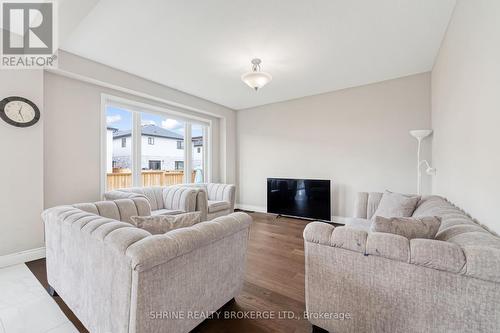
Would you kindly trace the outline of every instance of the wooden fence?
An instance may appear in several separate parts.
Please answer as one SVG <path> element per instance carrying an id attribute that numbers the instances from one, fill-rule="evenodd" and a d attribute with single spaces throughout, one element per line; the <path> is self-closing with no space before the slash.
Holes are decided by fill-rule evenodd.
<path id="1" fill-rule="evenodd" d="M 171 185 L 180 184 L 184 182 L 184 171 L 142 171 L 141 175 L 142 181 L 142 186 L 164 186 Z M 120 188 L 132 187 L 132 174 L 129 170 L 124 172 L 115 172 L 107 174 L 107 185 L 106 190 L 108 191 Z M 195 172 L 192 172 L 191 182 L 194 182 Z"/>

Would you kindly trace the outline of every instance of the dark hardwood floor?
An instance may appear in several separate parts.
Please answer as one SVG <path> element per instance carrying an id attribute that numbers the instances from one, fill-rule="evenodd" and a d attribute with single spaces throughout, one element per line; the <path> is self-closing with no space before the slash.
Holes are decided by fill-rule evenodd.
<path id="1" fill-rule="evenodd" d="M 219 319 L 208 319 L 198 326 L 193 332 L 219 332 L 223 333 L 237 332 L 241 333 L 250 332 L 285 332 L 289 333 L 310 332 L 312 327 L 307 320 L 303 319 L 303 314 L 305 310 L 304 269 L 304 253 L 302 233 L 307 221 L 283 217 L 278 219 L 271 215 L 258 213 L 251 213 L 254 221 L 250 229 L 250 235 L 248 249 L 247 272 L 243 292 L 237 297 L 236 301 L 225 306 L 221 311 L 243 311 L 247 313 L 258 313 L 269 316 L 273 315 L 275 319 L 224 319 L 222 314 Z M 41 259 L 26 264 L 43 285 L 47 287 L 45 260 Z M 65 304 L 60 297 L 54 297 L 57 303 L 63 311 L 81 332 L 87 332 L 83 326 Z"/>

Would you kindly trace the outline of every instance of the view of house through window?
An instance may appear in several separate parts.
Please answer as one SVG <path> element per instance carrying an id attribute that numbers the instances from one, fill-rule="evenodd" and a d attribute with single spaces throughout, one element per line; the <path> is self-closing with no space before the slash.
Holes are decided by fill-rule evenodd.
<path id="1" fill-rule="evenodd" d="M 205 163 L 204 152 L 204 126 L 196 124 L 192 126 L 192 148 L 191 153 L 193 174 L 193 182 L 198 183 L 203 183 L 205 178 L 204 173 L 205 172 L 204 167 Z"/>
<path id="2" fill-rule="evenodd" d="M 179 167 L 179 162 L 184 162 L 184 149 L 178 149 L 178 142 L 184 142 L 185 123 L 180 121 L 163 116 L 143 112 L 140 114 L 141 118 L 141 156 L 142 186 L 160 186 L 180 184 L 184 182 L 184 167 Z M 151 144 L 152 139 L 154 137 L 154 144 Z"/>
<path id="3" fill-rule="evenodd" d="M 204 134 L 206 126 L 198 124 L 191 124 L 159 113 L 137 112 L 109 105 L 106 109 L 107 141 L 106 148 L 107 159 L 106 182 L 106 191 L 114 189 L 135 186 L 162 186 L 180 184 L 186 182 L 205 182 L 205 146 Z M 186 140 L 185 135 L 187 128 L 191 131 L 190 148 L 186 151 Z M 184 160 L 191 157 L 190 170 L 185 170 L 187 165 Z M 138 149 L 134 149 L 134 144 L 139 145 Z M 132 130 L 140 128 L 139 132 Z M 140 135 L 140 139 L 136 136 Z"/>
<path id="4" fill-rule="evenodd" d="M 132 144 L 130 136 L 133 124 L 131 112 L 112 107 L 108 107 L 106 115 L 106 137 L 107 159 L 106 163 L 107 183 L 107 188 L 123 188 L 132 186 L 132 161 L 131 157 L 132 151 Z"/>

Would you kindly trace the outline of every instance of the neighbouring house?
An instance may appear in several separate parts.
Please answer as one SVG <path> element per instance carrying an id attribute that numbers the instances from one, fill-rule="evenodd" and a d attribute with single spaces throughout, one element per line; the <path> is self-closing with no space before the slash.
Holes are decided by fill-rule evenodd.
<path id="1" fill-rule="evenodd" d="M 113 133 L 117 132 L 118 130 L 117 128 L 109 127 L 109 125 L 106 129 L 106 143 L 107 151 L 106 168 L 106 172 L 108 173 L 112 173 L 113 163 L 112 153 L 113 141 Z"/>
<path id="2" fill-rule="evenodd" d="M 141 132 L 141 170 L 166 170 L 164 171 L 184 170 L 184 136 L 174 132 L 155 125 L 143 125 Z M 131 130 L 117 130 L 108 126 L 107 131 L 107 169 L 109 173 L 114 169 L 131 169 L 132 165 L 131 157 L 132 155 L 132 139 Z M 193 170 L 203 166 L 203 136 L 192 137 L 192 164 Z"/>

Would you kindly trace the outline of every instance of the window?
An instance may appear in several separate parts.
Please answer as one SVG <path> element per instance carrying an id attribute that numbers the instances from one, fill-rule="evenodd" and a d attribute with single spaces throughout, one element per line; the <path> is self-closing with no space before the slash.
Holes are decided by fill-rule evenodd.
<path id="1" fill-rule="evenodd" d="M 149 160 L 149 169 L 152 170 L 161 170 L 161 161 L 159 160 Z"/>
<path id="2" fill-rule="evenodd" d="M 183 170 L 184 168 L 184 161 L 175 161 L 175 169 L 178 170 Z"/>
<path id="3" fill-rule="evenodd" d="M 205 182 L 206 175 L 205 177 L 206 165 L 205 167 L 206 158 L 203 151 L 204 143 L 206 135 L 206 126 L 198 125 L 192 125 L 191 132 L 192 151 L 191 155 L 192 177 L 192 182 L 197 183 L 201 183 Z"/>
<path id="4" fill-rule="evenodd" d="M 133 186 L 132 177 L 132 153 L 131 144 L 127 145 L 127 140 L 131 140 L 132 128 L 132 113 L 121 108 L 111 106 L 106 108 L 106 177 L 105 182 L 107 190 L 129 187 Z"/>
<path id="5" fill-rule="evenodd" d="M 141 132 L 142 136 L 141 143 L 141 154 L 142 186 L 159 186 L 180 184 L 184 182 L 184 151 L 179 149 L 179 142 L 184 143 L 184 134 L 186 123 L 166 116 L 142 112 L 140 113 L 141 123 Z M 151 163 L 151 161 L 164 161 L 161 163 Z M 154 145 L 151 144 L 151 138 L 154 139 Z M 179 161 L 183 164 L 178 163 Z"/>
<path id="6" fill-rule="evenodd" d="M 106 97 L 103 117 L 106 121 L 106 127 L 103 131 L 102 138 L 106 130 L 106 140 L 102 139 L 103 144 L 103 154 L 106 154 L 106 166 L 102 165 L 103 172 L 102 177 L 103 191 L 135 186 L 164 186 L 196 181 L 201 182 L 207 181 L 206 171 L 207 151 L 207 135 L 210 122 L 199 118 L 193 119 L 176 111 L 171 113 L 153 106 L 135 102 L 129 102 L 117 97 Z"/>

